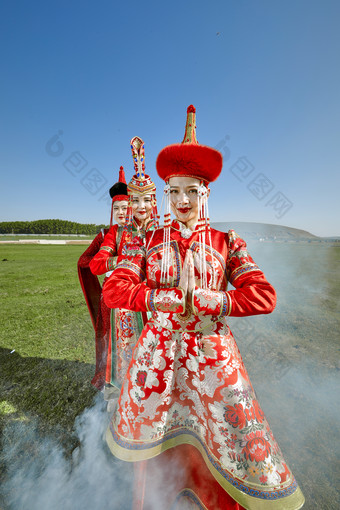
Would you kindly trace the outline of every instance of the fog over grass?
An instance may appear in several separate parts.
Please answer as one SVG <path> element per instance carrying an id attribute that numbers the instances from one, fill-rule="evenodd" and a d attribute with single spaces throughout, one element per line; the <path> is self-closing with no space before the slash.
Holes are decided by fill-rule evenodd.
<path id="1" fill-rule="evenodd" d="M 18 422 L 5 429 L 3 436 L 4 444 L 2 459 L 6 463 L 7 471 L 6 481 L 1 489 L 6 507 L 11 510 L 40 510 L 48 508 L 52 510 L 72 510 L 108 508 L 118 510 L 131 507 L 131 497 L 132 465 L 118 461 L 107 450 L 103 438 L 108 422 L 108 416 L 100 394 L 97 396 L 94 406 L 85 410 L 75 423 L 75 432 L 82 444 L 74 450 L 71 457 L 66 457 L 63 448 L 51 438 L 41 436 L 34 420 Z"/>

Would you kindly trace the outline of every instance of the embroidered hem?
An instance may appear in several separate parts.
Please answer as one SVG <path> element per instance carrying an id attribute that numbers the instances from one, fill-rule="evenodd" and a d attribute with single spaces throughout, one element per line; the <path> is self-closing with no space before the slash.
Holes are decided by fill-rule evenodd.
<path id="1" fill-rule="evenodd" d="M 145 442 L 133 440 L 128 440 L 122 437 L 113 429 L 111 424 L 108 428 L 106 434 L 106 441 L 112 453 L 118 458 L 128 462 L 132 462 L 150 459 L 173 447 L 183 444 L 189 444 L 198 449 L 212 475 L 227 493 L 242 506 L 249 510 L 267 510 L 271 509 L 284 510 L 299 510 L 305 502 L 304 497 L 293 476 L 285 484 L 273 487 L 273 490 L 264 490 L 250 483 L 246 485 L 243 480 L 234 477 L 227 471 L 223 469 L 216 459 L 209 451 L 207 447 L 199 440 L 195 434 L 187 430 L 183 432 L 177 430 L 167 435 L 168 439 L 164 438 L 154 441 L 152 445 Z"/>

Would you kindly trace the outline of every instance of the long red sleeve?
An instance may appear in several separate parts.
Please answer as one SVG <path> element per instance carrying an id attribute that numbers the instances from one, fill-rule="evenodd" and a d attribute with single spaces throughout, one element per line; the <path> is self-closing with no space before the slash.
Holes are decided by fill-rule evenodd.
<path id="1" fill-rule="evenodd" d="M 104 235 L 102 232 L 99 232 L 90 245 L 86 250 L 80 257 L 78 261 L 78 269 L 81 268 L 89 268 L 90 264 L 90 263 L 93 258 L 98 252 L 101 246 L 103 241 Z"/>
<path id="2" fill-rule="evenodd" d="M 91 272 L 95 275 L 101 275 L 114 268 L 115 263 L 117 254 L 117 245 L 116 241 L 117 235 L 118 225 L 113 225 L 105 236 L 102 242 L 100 249 L 96 255 L 92 259 L 89 265 Z"/>
<path id="3" fill-rule="evenodd" d="M 215 291 L 196 289 L 193 296 L 193 310 L 196 315 L 215 315 L 220 317 L 228 315 L 241 316 L 264 314 L 272 312 L 276 303 L 276 293 L 247 251 L 245 242 L 231 230 L 224 241 L 226 261 L 226 270 L 228 279 L 234 286 L 236 290 L 226 291 Z M 145 253 L 137 255 L 136 249 L 133 256 L 129 256 L 128 249 L 124 249 L 124 254 L 119 257 L 117 268 L 104 286 L 103 295 L 106 303 L 110 308 L 120 307 L 129 309 L 133 311 L 164 311 L 180 313 L 184 306 L 184 299 L 183 292 L 180 288 L 160 289 L 151 289 L 145 282 L 146 262 Z"/>
<path id="4" fill-rule="evenodd" d="M 274 310 L 276 303 L 276 291 L 266 279 L 263 273 L 255 263 L 247 250 L 247 246 L 244 240 L 239 237 L 233 230 L 228 232 L 228 244 L 229 250 L 227 264 L 227 269 L 228 279 L 235 289 L 228 291 L 229 311 L 228 315 L 233 316 L 244 316 L 270 313 Z"/>
<path id="5" fill-rule="evenodd" d="M 117 267 L 106 282 L 103 288 L 103 298 L 107 306 L 111 308 L 125 308 L 134 311 L 159 311 L 183 313 L 185 306 L 185 297 L 182 289 L 177 288 L 159 289 L 152 289 L 143 281 L 145 278 L 145 259 L 141 256 L 136 256 L 131 259 L 127 258 L 119 257 Z"/>
<path id="6" fill-rule="evenodd" d="M 227 293 L 231 303 L 229 316 L 245 316 L 271 313 L 274 309 L 276 305 L 276 293 L 274 288 L 266 279 L 263 273 L 259 271 L 244 275 L 239 277 L 235 284 L 236 289 L 228 291 Z"/>
<path id="7" fill-rule="evenodd" d="M 226 316 L 246 316 L 271 313 L 274 309 L 276 304 L 276 291 L 266 279 L 263 273 L 255 263 L 247 251 L 246 243 L 232 231 L 229 231 L 227 238 L 228 249 L 227 266 L 227 274 L 229 282 L 235 287 L 235 290 L 226 291 L 216 291 L 204 290 L 199 288 L 194 291 L 193 296 L 193 308 L 195 314 Z"/>
<path id="8" fill-rule="evenodd" d="M 142 282 L 140 277 L 132 270 L 130 270 L 126 267 L 127 263 L 122 267 L 118 266 L 106 282 L 103 288 L 103 298 L 107 306 L 111 308 L 123 308 L 135 311 L 146 311 L 145 297 L 147 288 L 146 284 Z"/>
<path id="9" fill-rule="evenodd" d="M 94 276 L 90 270 L 90 264 L 93 258 L 97 254 L 103 240 L 103 235 L 101 231 L 94 239 L 91 244 L 81 256 L 78 261 L 77 267 L 79 279 L 94 328 L 96 328 L 97 317 L 101 292 L 101 286 L 96 276 Z"/>

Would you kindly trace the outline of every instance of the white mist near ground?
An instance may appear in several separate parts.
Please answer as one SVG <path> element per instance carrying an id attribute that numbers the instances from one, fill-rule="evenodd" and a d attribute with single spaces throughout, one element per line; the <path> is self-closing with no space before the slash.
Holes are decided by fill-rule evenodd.
<path id="1" fill-rule="evenodd" d="M 93 408 L 87 409 L 76 421 L 75 428 L 81 445 L 74 450 L 71 459 L 67 459 L 62 448 L 51 439 L 39 437 L 34 423 L 22 422 L 5 431 L 1 457 L 6 466 L 7 475 L 2 490 L 6 510 L 57 510 L 96 510 L 102 508 L 113 510 L 123 510 L 131 508 L 131 491 L 133 471 L 132 465 L 115 459 L 106 446 L 104 435 L 109 420 L 100 393 Z"/>
<path id="2" fill-rule="evenodd" d="M 339 340 L 339 290 L 338 247 L 322 243 L 293 242 L 289 243 L 261 243 L 252 240 L 248 243 L 249 251 L 277 292 L 277 307 L 271 315 L 230 319 L 229 323 L 235 336 L 247 369 L 273 433 L 306 498 L 305 510 L 332 510 L 340 507 L 338 458 L 340 454 L 339 443 L 340 425 Z"/>
<path id="3" fill-rule="evenodd" d="M 0 506 L 1 510 L 73 510 L 131 510 L 134 498 L 140 498 L 144 491 L 139 488 L 134 475 L 134 463 L 121 461 L 113 456 L 106 445 L 105 433 L 110 420 L 102 394 L 97 394 L 94 406 L 85 410 L 75 421 L 75 432 L 80 444 L 73 452 L 71 458 L 66 456 L 62 446 L 50 438 L 43 437 L 37 432 L 38 428 L 36 420 L 11 423 L 4 432 L 0 457 L 1 464 L 6 467 L 5 481 L 1 487 L 0 494 L 4 506 Z M 147 496 L 147 510 L 161 510 L 163 501 L 176 496 L 175 489 L 182 475 L 182 468 L 175 459 L 163 462 L 161 455 L 148 471 L 149 480 L 152 480 L 152 489 Z M 191 501 L 182 501 L 181 510 L 189 510 L 193 508 Z"/>

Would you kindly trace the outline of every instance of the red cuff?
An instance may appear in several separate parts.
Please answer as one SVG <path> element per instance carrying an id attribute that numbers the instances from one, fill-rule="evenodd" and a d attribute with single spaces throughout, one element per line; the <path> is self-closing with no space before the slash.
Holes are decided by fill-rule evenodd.
<path id="1" fill-rule="evenodd" d="M 225 316 L 230 314 L 231 308 L 231 302 L 229 296 L 226 292 L 218 291 L 214 291 L 198 288 L 194 290 L 192 297 L 192 305 L 193 311 L 195 315 L 212 315 L 220 317 Z"/>
<path id="2" fill-rule="evenodd" d="M 180 288 L 171 288 L 167 289 L 152 289 L 146 293 L 146 302 L 147 310 L 155 312 L 157 311 L 175 313 L 184 313 L 185 309 L 185 300 L 184 291 Z"/>

